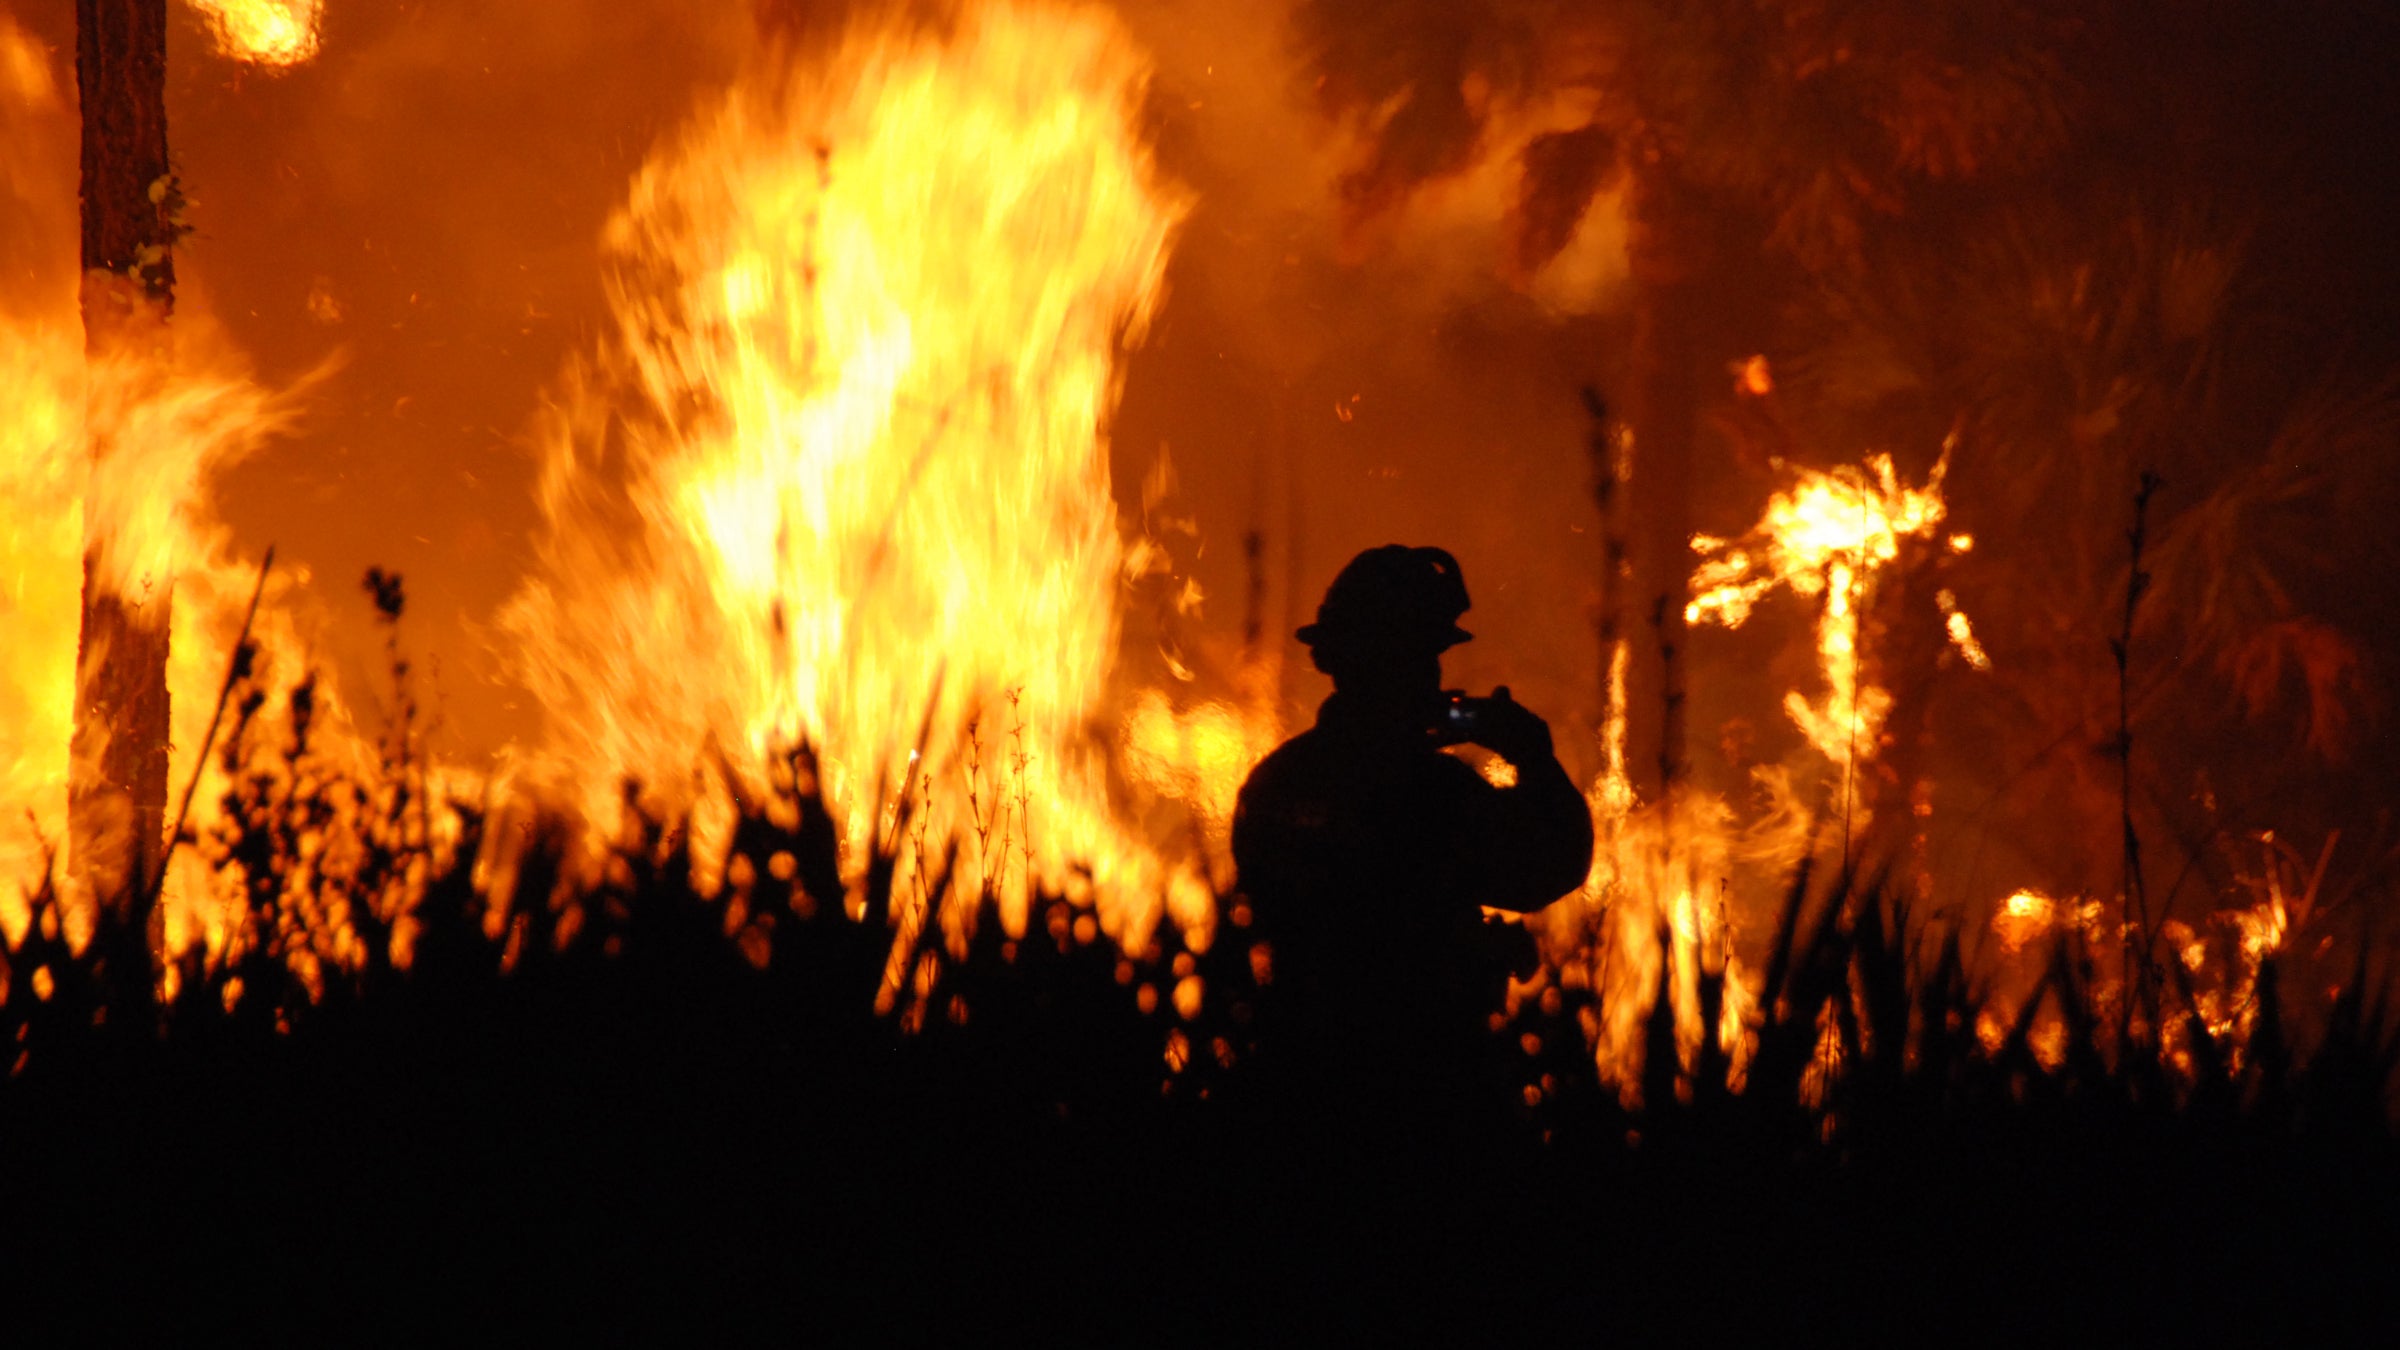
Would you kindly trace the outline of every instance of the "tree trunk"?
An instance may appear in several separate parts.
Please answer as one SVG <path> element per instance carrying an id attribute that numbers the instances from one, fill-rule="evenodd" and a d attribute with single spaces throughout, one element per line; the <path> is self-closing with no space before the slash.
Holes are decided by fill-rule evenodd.
<path id="1" fill-rule="evenodd" d="M 122 363 L 162 369 L 172 297 L 173 190 L 167 156 L 164 100 L 166 0 L 78 0 L 77 78 L 81 104 L 81 308 L 91 368 Z M 162 859 L 168 768 L 169 706 L 166 677 L 171 577 L 132 578 L 124 591 L 110 585 L 101 561 L 110 525 L 87 510 L 84 575 L 70 795 L 69 865 L 103 907 L 98 921 L 113 940 L 146 944 L 147 905 Z M 91 473 L 106 473 L 115 429 L 95 421 L 91 428 Z"/>

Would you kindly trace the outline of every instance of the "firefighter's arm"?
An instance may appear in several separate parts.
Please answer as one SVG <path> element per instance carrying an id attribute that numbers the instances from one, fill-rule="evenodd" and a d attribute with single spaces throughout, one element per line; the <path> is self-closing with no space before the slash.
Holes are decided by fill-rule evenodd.
<path id="1" fill-rule="evenodd" d="M 1480 803 L 1485 816 L 1486 864 L 1484 905 L 1520 912 L 1536 911 L 1581 886 L 1588 876 L 1593 847 L 1593 828 L 1588 804 L 1554 753 L 1550 730 L 1542 718 L 1512 701 L 1505 687 L 1495 691 L 1486 711 L 1486 726 L 1477 741 L 1505 758 L 1518 773 L 1514 787 L 1485 787 Z"/>

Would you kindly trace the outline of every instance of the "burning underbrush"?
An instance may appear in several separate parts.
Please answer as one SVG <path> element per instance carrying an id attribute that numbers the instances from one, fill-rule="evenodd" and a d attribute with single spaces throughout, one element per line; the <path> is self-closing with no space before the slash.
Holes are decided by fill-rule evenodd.
<path id="1" fill-rule="evenodd" d="M 1745 1298 L 1696 1316 L 1706 1325 L 1808 1308 L 1851 1325 L 1901 1317 L 1961 1278 L 1911 1238 L 1933 1205 L 1966 1223 L 1947 1243 L 2004 1326 L 2088 1308 L 2140 1323 L 2288 1310 L 2273 1280 L 2332 1280 L 2324 1307 L 2354 1306 L 2341 1269 L 2386 1231 L 2395 1038 L 2388 978 L 2360 947 L 2344 955 L 2330 1002 L 2292 998 L 2329 975 L 2286 931 L 2230 930 L 2129 983 L 2105 927 L 2051 901 L 2010 903 L 1987 941 L 1935 918 L 1886 873 L 1794 874 L 1753 965 L 1733 961 L 1730 935 L 1681 940 L 1662 909 L 1635 987 L 1594 970 L 1633 958 L 1620 934 L 1569 959 L 1495 974 L 1481 1108 L 1425 1101 L 1431 1136 L 1403 1120 L 1326 1147 L 1247 1093 L 1254 1010 L 1275 991 L 1237 893 L 1204 945 L 1170 926 L 1133 951 L 1103 933 L 1088 897 L 1035 893 L 1021 935 L 1004 922 L 994 890 L 951 867 L 908 878 L 897 852 L 920 826 L 903 799 L 859 871 L 811 750 L 788 748 L 722 832 L 644 813 L 629 783 L 624 829 L 595 861 L 573 816 L 496 810 L 440 781 L 397 720 L 364 766 L 321 756 L 311 681 L 278 684 L 243 646 L 229 677 L 221 803 L 182 848 L 223 901 L 223 927 L 154 974 L 109 967 L 110 942 L 68 943 L 55 887 L 31 896 L 31 923 L 7 948 L 5 1130 L 66 1168 L 12 1184 L 61 1239 L 117 1250 L 112 1206 L 153 1206 L 276 1251 L 294 1210 L 338 1203 L 391 1228 L 333 1244 L 428 1282 L 517 1246 L 525 1288 L 592 1290 L 660 1259 L 724 1261 L 795 1251 L 870 1281 L 836 1296 L 809 1280 L 753 1286 L 727 1306 L 790 1315 L 785 1298 L 908 1299 L 909 1281 L 851 1244 L 910 1243 L 934 1263 L 967 1262 L 908 1325 L 983 1325 L 1039 1249 L 1107 1281 L 1197 1281 L 1158 1332 L 1171 1338 L 1277 1320 L 1295 1278 L 1368 1299 L 1340 1262 L 1306 1277 L 1314 1242 L 1344 1243 L 1360 1262 L 1445 1258 L 1447 1275 L 1380 1306 L 1679 1327 L 1697 1314 L 1670 1301 L 1618 1307 L 1634 1279 L 1667 1299 L 1718 1285 L 1732 1242 Z M 1152 1296 L 1095 1286 L 1072 1313 L 1031 1314 L 1040 1326 L 1165 1316 Z M 2130 1292 L 2060 1254 L 2114 1259 L 2123 1244 L 2151 1244 L 2154 1286 Z M 492 1186 L 526 1207 L 479 1236 L 445 1231 L 443 1207 L 487 1208 Z M 2256 1223 L 2280 1235 L 2231 1262 L 2198 1236 Z M 1454 1222 L 1501 1244 L 1474 1252 L 1420 1235 Z M 997 1258 L 975 1237 L 1015 1229 L 1034 1245 Z M 398 629 L 398 581 L 380 576 L 377 597 Z M 1627 1059 L 1606 1037 L 1627 1019 L 1637 1040 Z M 446 1196 L 418 1215 L 400 1191 Z M 542 1215 L 593 1230 L 564 1240 Z M 411 716 L 405 668 L 392 707 Z"/>
<path id="2" fill-rule="evenodd" d="M 1238 891 L 1218 896 L 1219 925 L 1190 934 L 1169 925 L 1135 948 L 1105 933 L 1089 892 L 1037 891 L 1022 929 L 1006 921 L 996 887 L 954 863 L 904 874 L 899 860 L 922 836 L 918 792 L 896 798 L 862 861 L 808 745 L 779 750 L 722 831 L 645 811 L 638 783 L 623 784 L 624 826 L 594 858 L 580 816 L 477 796 L 423 758 L 407 664 L 395 658 L 391 723 L 367 757 L 325 729 L 316 676 L 300 671 L 283 684 L 247 638 L 233 656 L 211 778 L 223 795 L 182 829 L 177 857 L 208 926 L 186 941 L 153 932 L 167 956 L 153 971 L 110 969 L 107 941 L 74 938 L 57 868 L 23 894 L 28 912 L 0 967 L 14 1068 L 28 1082 L 101 1028 L 174 1042 L 229 1023 L 287 1036 L 445 981 L 518 983 L 660 961 L 791 991 L 834 1022 L 881 1041 L 1009 1046 L 1030 1006 L 1070 1002 L 1101 1025 L 1053 1030 L 1139 1048 L 1103 1069 L 1070 1055 L 1051 1067 L 1087 1088 L 1200 1101 L 1241 1082 L 1255 1006 L 1272 995 L 1272 952 L 1248 934 L 1249 907 Z M 1737 943 L 1722 914 L 1655 902 L 1631 876 L 1539 918 L 1540 953 L 1494 919 L 1491 1090 L 1543 1137 L 1740 1099 L 1827 1142 L 1850 1142 L 1902 1085 L 1925 1105 L 1983 1109 L 2105 1097 L 2124 1109 L 2270 1122 L 2276 1130 L 2380 1132 L 2399 1048 L 2388 979 L 2367 945 L 2307 939 L 2314 890 L 2269 857 L 2266 900 L 2204 930 L 2170 920 L 2147 946 L 2103 919 L 2103 906 L 2020 892 L 1977 935 L 1873 867 L 1828 877 L 1805 859 L 1789 874 L 1769 932 Z M 396 635 L 400 581 L 377 574 L 375 592 Z M 2290 1007 L 2286 985 L 2327 992 Z M 1016 794 L 1003 769 L 992 792 Z"/>

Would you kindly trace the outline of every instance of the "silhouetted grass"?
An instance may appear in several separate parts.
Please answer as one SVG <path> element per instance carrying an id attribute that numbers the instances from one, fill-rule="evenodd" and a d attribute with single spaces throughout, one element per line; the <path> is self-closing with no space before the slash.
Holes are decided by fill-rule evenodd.
<path id="1" fill-rule="evenodd" d="M 185 957 L 155 1004 L 125 995 L 132 976 L 67 949 L 50 887 L 6 959 L 11 1072 L 0 1092 L 0 1203 L 7 1213 L 0 1322 L 64 1313 L 89 1333 L 265 1327 L 332 1340 L 370 1326 L 456 1327 L 486 1304 L 524 1325 L 586 1324 L 619 1340 L 693 1334 L 727 1317 L 797 1336 L 864 1314 L 895 1340 L 1030 1330 L 1100 1341 L 1495 1339 L 1507 1328 L 1591 1338 L 1754 1330 L 1802 1341 L 1853 1328 L 1984 1339 L 2345 1326 L 2393 1320 L 2378 1281 L 2400 1234 L 2388 1101 L 2397 1051 L 2388 981 L 2365 947 L 2308 1045 L 2294 1044 L 2275 955 L 2261 965 L 2254 1030 L 2240 1053 L 2208 1034 L 2187 987 L 2163 995 L 2174 1036 L 2115 1017 L 2071 926 L 2030 998 L 2003 1009 L 1969 969 L 1954 930 L 1932 930 L 1870 878 L 1794 879 L 1767 951 L 1762 1018 L 1737 1092 L 1713 1036 L 1684 1064 L 1661 987 L 1636 1108 L 1598 1077 L 1579 1022 L 1593 995 L 1552 987 L 1492 1035 L 1488 1112 L 1428 1101 L 1423 1122 L 1348 1120 L 1338 1139 L 1245 1090 L 1260 989 L 1233 909 L 1204 952 L 1168 927 L 1149 952 L 1121 953 L 1061 897 L 1041 897 L 1021 938 L 937 868 L 929 902 L 978 910 L 963 960 L 923 924 L 895 1007 L 876 1011 L 894 933 L 893 858 L 873 861 L 859 915 L 844 908 L 834 826 L 805 747 L 782 756 L 733 829 L 716 894 L 695 891 L 689 829 L 638 813 L 598 868 L 575 858 L 571 824 L 436 800 L 404 724 L 369 771 L 344 778 L 313 758 L 313 688 L 303 681 L 270 727 L 268 691 L 243 677 L 221 752 L 231 786 L 198 850 L 244 898 L 220 958 Z M 513 832 L 506 886 L 475 884 L 488 830 Z M 1713 1025 L 1723 976 L 1702 972 L 1702 1018 Z M 1189 977 L 1206 991 L 1188 1017 L 1173 992 Z"/>

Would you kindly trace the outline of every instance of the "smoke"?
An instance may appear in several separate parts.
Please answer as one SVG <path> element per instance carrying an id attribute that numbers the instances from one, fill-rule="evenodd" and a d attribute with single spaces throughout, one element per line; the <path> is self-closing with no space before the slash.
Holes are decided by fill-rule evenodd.
<path id="1" fill-rule="evenodd" d="M 46 34 L 21 26 L 15 18 L 0 14 L 0 108 L 6 111 L 7 129 L 0 137 L 0 237 L 9 245 L 0 255 L 0 317 L 20 319 L 73 307 L 76 283 L 76 129 L 71 66 L 61 68 Z"/>
<path id="2" fill-rule="evenodd" d="M 216 507 L 252 552 L 272 541 L 290 561 L 330 580 L 328 605 L 352 611 L 325 653 L 357 688 L 378 684 L 379 640 L 348 580 L 377 564 L 409 577 L 411 636 L 438 688 L 450 753 L 487 751 L 508 739 L 517 711 L 489 687 L 487 620 L 523 569 L 534 469 L 521 441 L 548 382 L 603 318 L 597 246 L 601 225 L 643 155 L 709 82 L 722 78 L 753 31 L 746 7 L 555 0 L 530 6 L 357 0 L 325 9 L 321 46 L 311 62 L 270 75 L 218 53 L 200 16 L 180 10 L 170 35 L 169 135 L 196 231 L 178 250 L 182 312 L 213 312 L 270 384 L 286 384 L 338 352 L 347 360 L 310 398 L 302 433 L 219 478 Z"/>
<path id="3" fill-rule="evenodd" d="M 1333 573 L 1357 550 L 1393 541 L 1444 544 L 1460 555 L 1477 606 L 1468 623 L 1480 639 L 1450 656 L 1452 681 L 1482 687 L 1503 682 L 1566 729 L 1597 718 L 1597 658 L 1583 626 L 1598 567 L 1578 387 L 1608 374 L 1617 358 L 1608 311 L 1623 291 L 1625 222 L 1617 197 L 1563 225 L 1558 255 L 1531 269 L 1520 264 L 1521 160 L 1536 139 L 1578 121 L 1580 95 L 1476 91 L 1471 118 L 1357 115 L 1326 92 L 1324 43 L 1339 34 L 1282 0 L 1242 0 L 1231 6 L 1176 0 L 1135 0 L 1124 13 L 1160 62 L 1153 101 L 1162 166 L 1194 187 L 1198 203 L 1169 273 L 1170 295 L 1147 347 L 1136 355 L 1115 433 L 1119 483 L 1135 482 L 1168 453 L 1199 530 L 1186 565 L 1205 597 L 1196 627 L 1225 641 L 1252 616 L 1244 536 L 1258 534 L 1265 638 L 1278 644 L 1307 616 Z M 1284 645 L 1287 717 L 1304 721 L 1325 686 L 1293 646 Z M 1437 75 L 1435 95 L 1458 96 L 1457 80 L 1413 68 L 1392 72 L 1390 95 L 1404 102 Z"/>

